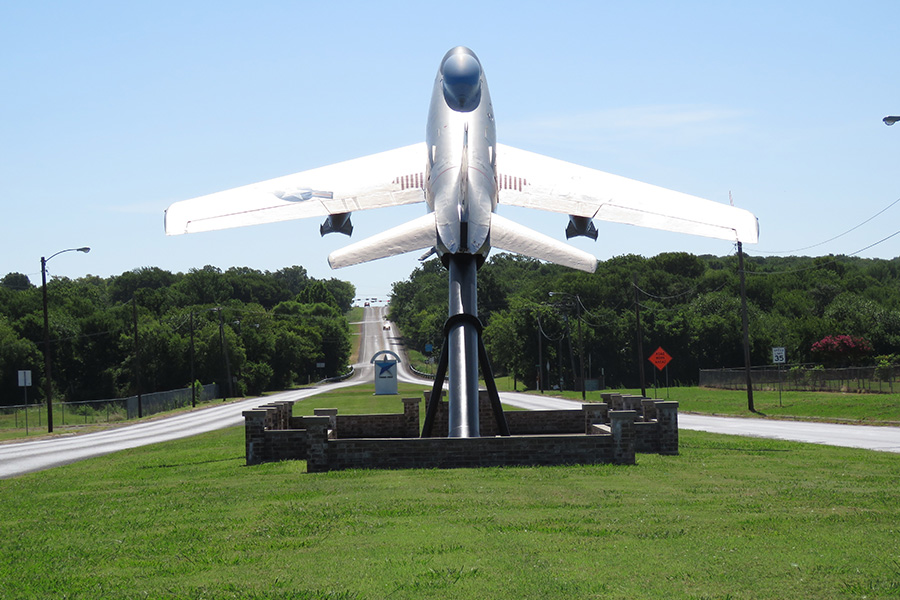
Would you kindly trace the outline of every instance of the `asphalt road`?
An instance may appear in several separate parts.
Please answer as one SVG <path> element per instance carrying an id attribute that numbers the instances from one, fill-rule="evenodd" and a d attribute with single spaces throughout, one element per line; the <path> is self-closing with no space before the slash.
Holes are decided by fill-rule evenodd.
<path id="1" fill-rule="evenodd" d="M 374 369 L 370 361 L 376 351 L 388 349 L 400 353 L 392 330 L 384 329 L 384 307 L 366 308 L 359 361 L 354 367 L 354 377 L 344 382 L 326 384 L 268 396 L 264 399 L 256 398 L 214 406 L 171 417 L 152 420 L 92 433 L 56 436 L 32 441 L 16 442 L 0 445 L 0 479 L 16 476 L 115 452 L 121 450 L 178 439 L 223 428 L 240 425 L 244 422 L 242 411 L 276 400 L 299 400 L 322 392 L 373 380 Z M 398 367 L 401 380 L 417 381 L 402 362 Z"/>
<path id="2" fill-rule="evenodd" d="M 353 385 L 358 382 L 348 381 L 286 392 L 269 396 L 264 399 L 256 398 L 201 409 L 170 417 L 147 421 L 92 433 L 55 436 L 33 441 L 17 442 L 0 445 L 0 479 L 49 468 L 126 449 L 178 439 L 232 426 L 241 425 L 244 421 L 242 412 L 275 400 L 299 400 L 332 389 Z"/>
<path id="3" fill-rule="evenodd" d="M 693 414 L 679 413 L 679 428 L 731 435 L 758 437 L 827 445 L 859 448 L 881 451 L 900 453 L 900 427 L 884 427 L 789 421 L 735 417 L 717 417 Z M 500 393 L 502 401 L 507 404 L 531 410 L 566 409 L 579 409 L 582 402 L 518 393 Z"/>
<path id="4" fill-rule="evenodd" d="M 378 351 L 389 350 L 400 356 L 402 360 L 397 364 L 398 374 L 398 380 L 409 383 L 430 383 L 429 380 L 424 380 L 415 375 L 409 368 L 394 325 L 386 320 L 387 311 L 386 307 L 377 306 L 365 308 L 361 334 L 362 338 L 360 346 L 359 361 L 355 367 L 357 374 L 356 381 L 374 382 L 373 366 L 369 363 Z"/>
<path id="5" fill-rule="evenodd" d="M 346 381 L 275 394 L 264 399 L 255 398 L 202 409 L 174 416 L 87 434 L 60 436 L 31 441 L 0 444 L 0 479 L 12 477 L 122 450 L 186 437 L 243 423 L 242 411 L 276 400 L 300 400 L 325 391 L 373 380 L 372 358 L 379 350 L 392 350 L 402 357 L 398 368 L 398 376 L 401 381 L 429 384 L 428 380 L 419 379 L 408 368 L 395 336 L 395 326 L 385 330 L 384 307 L 369 307 L 364 314 L 361 349 L 354 377 Z M 709 417 L 682 413 L 679 417 L 679 428 L 734 435 L 752 436 L 900 453 L 900 427 L 879 427 L 742 418 Z M 580 402 L 513 392 L 503 392 L 500 397 L 504 403 L 532 410 L 545 409 L 580 409 Z"/>

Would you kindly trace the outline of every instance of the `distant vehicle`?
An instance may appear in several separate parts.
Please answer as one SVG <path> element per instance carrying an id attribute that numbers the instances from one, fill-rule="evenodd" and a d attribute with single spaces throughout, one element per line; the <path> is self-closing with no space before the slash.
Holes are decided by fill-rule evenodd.
<path id="1" fill-rule="evenodd" d="M 384 330 L 388 331 L 392 329 L 391 328 L 390 324 L 384 324 L 383 329 Z"/>
<path id="2" fill-rule="evenodd" d="M 367 300 L 364 304 L 364 307 L 370 307 L 370 304 Z"/>

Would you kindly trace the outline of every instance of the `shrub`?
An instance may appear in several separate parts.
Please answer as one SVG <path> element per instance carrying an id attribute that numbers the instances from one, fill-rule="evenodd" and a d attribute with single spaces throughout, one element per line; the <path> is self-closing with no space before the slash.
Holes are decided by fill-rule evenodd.
<path id="1" fill-rule="evenodd" d="M 873 349 L 869 341 L 862 337 L 847 335 L 830 335 L 814 343 L 811 348 L 811 352 L 818 357 L 823 363 L 833 367 L 842 367 L 857 364 L 872 353 Z"/>

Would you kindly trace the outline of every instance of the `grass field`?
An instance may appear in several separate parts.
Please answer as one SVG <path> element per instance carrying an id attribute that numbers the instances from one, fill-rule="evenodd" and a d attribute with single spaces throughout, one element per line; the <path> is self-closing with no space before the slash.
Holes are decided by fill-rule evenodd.
<path id="1" fill-rule="evenodd" d="M 680 456 L 639 455 L 637 465 L 306 473 L 303 461 L 244 467 L 243 430 L 236 428 L 125 452 L 0 482 L 0 598 L 274 598 L 279 599 L 448 598 L 900 598 L 900 460 L 893 454 L 682 431 Z M 297 405 L 303 413 L 317 406 L 348 412 L 390 412 L 397 399 L 360 394 L 357 398 L 313 397 Z"/>

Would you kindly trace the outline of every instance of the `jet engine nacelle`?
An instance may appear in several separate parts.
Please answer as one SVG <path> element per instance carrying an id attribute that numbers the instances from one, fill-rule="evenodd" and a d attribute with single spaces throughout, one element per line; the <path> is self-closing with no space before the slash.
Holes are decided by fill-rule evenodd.
<path id="1" fill-rule="evenodd" d="M 353 227 L 350 219 L 351 213 L 348 212 L 329 215 L 320 227 L 320 235 L 323 236 L 329 233 L 341 233 L 351 237 Z"/>
<path id="2" fill-rule="evenodd" d="M 598 237 L 598 231 L 591 218 L 572 215 L 569 215 L 569 222 L 565 231 L 567 239 L 574 237 L 581 236 L 587 237 L 596 241 Z"/>

